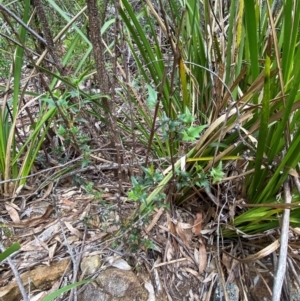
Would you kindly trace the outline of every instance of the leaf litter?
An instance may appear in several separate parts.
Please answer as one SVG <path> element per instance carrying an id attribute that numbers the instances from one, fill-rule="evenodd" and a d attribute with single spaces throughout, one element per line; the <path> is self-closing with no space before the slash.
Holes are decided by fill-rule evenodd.
<path id="1" fill-rule="evenodd" d="M 120 219 L 118 207 L 114 203 L 109 201 L 113 196 L 113 192 L 105 194 L 108 199 L 102 198 L 100 203 L 92 197 L 86 195 L 75 187 L 64 192 L 63 188 L 56 191 L 56 203 L 51 205 L 43 200 L 34 203 L 35 207 L 43 208 L 42 212 L 38 213 L 33 210 L 31 217 L 18 220 L 15 215 L 18 211 L 16 205 L 6 207 L 13 208 L 3 219 L 4 224 L 11 233 L 11 237 L 17 238 L 21 245 L 21 251 L 14 256 L 14 260 L 21 263 L 19 267 L 20 273 L 38 268 L 41 275 L 45 278 L 49 275 L 47 268 L 59 260 L 67 259 L 70 264 L 70 256 L 68 252 L 68 246 L 80 250 L 81 247 L 85 258 L 90 256 L 97 248 L 102 262 L 120 269 L 127 269 L 132 268 L 131 256 L 126 242 L 120 242 L 121 251 L 117 258 L 111 248 L 109 241 L 113 242 L 120 229 L 116 221 Z M 154 279 L 161 279 L 163 291 L 167 290 L 182 298 L 191 295 L 206 297 L 213 291 L 209 288 L 215 282 L 220 272 L 214 263 L 217 259 L 216 222 L 211 214 L 208 221 L 203 215 L 204 210 L 198 210 L 193 214 L 178 207 L 175 213 L 176 218 L 170 218 L 168 211 L 159 211 L 159 219 L 155 212 L 151 217 L 157 221 L 153 228 L 141 234 L 144 238 L 152 241 L 156 259 L 160 258 L 158 265 L 142 255 L 142 247 L 137 254 L 150 277 Z M 224 247 L 220 247 L 221 259 L 218 265 L 225 267 L 224 277 L 229 282 L 235 282 L 244 288 L 247 283 L 243 283 L 239 276 L 242 269 L 249 270 L 250 275 L 254 275 L 253 271 L 261 271 L 261 263 L 265 266 L 264 273 L 260 273 L 260 279 L 265 279 L 269 264 L 265 261 L 278 247 L 278 239 L 270 244 L 267 236 L 257 238 L 253 236 L 251 246 L 243 245 L 243 255 L 238 253 L 239 247 L 234 249 L 236 254 L 226 250 L 232 245 L 232 241 L 224 241 Z M 13 275 L 5 264 L 0 271 L 3 276 L 1 280 L 2 286 L 9 282 Z M 60 274 L 45 290 L 58 285 L 66 270 L 61 270 Z M 132 208 L 125 202 L 122 209 L 130 216 Z M 199 282 L 204 287 L 203 292 L 199 292 Z M 8 244 L 11 239 L 6 234 L 5 239 Z M 295 256 L 299 256 L 297 252 L 294 252 Z M 158 284 L 154 284 L 155 289 Z"/>

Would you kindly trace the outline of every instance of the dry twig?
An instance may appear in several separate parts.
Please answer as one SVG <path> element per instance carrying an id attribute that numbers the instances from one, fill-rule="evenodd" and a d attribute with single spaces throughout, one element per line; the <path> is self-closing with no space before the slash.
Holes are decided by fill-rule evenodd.
<path id="1" fill-rule="evenodd" d="M 287 255 L 288 243 L 289 221 L 290 213 L 290 209 L 285 209 L 283 215 L 281 231 L 280 248 L 280 252 L 277 269 L 274 281 L 272 301 L 277 301 L 281 300 L 281 294 L 283 282 L 285 277 L 286 269 Z M 285 203 L 291 203 L 292 198 L 288 179 L 284 184 L 284 193 Z"/>

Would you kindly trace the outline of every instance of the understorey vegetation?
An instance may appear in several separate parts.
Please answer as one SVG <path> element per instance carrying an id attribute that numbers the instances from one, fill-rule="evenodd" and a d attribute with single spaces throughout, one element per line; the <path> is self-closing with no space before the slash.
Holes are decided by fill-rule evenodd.
<path id="1" fill-rule="evenodd" d="M 116 236 L 125 236 L 133 251 L 139 248 L 158 250 L 157 243 L 143 233 L 159 209 L 164 210 L 172 220 L 177 207 L 196 216 L 201 213 L 201 231 L 219 238 L 233 240 L 272 236 L 274 240 L 279 239 L 287 215 L 288 228 L 298 237 L 300 224 L 300 183 L 299 179 L 300 141 L 300 67 L 299 31 L 300 25 L 300 2 L 290 0 L 204 1 L 185 0 L 134 1 L 130 0 L 99 1 L 25 0 L 16 2 L 2 1 L 0 7 L 0 201 L 20 205 L 28 191 L 35 191 L 35 197 L 50 187 L 77 186 L 100 202 L 106 192 L 104 184 L 100 190 L 95 185 L 103 175 L 114 183 L 115 204 L 120 216 Z M 4 245 L 8 255 L 20 247 L 11 235 L 11 243 Z M 123 203 L 133 204 L 132 212 L 121 215 Z M 7 235 L 4 222 L 0 220 L 3 236 Z"/>

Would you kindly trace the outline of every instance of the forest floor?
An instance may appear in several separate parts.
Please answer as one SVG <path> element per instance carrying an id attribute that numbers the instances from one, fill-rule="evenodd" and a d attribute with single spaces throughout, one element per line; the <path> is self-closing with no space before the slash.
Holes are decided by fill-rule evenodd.
<path id="1" fill-rule="evenodd" d="M 12 260 L 18 271 L 22 275 L 26 289 L 31 292 L 31 300 L 39 300 L 48 293 L 68 284 L 85 279 L 97 279 L 97 284 L 102 283 L 101 292 L 95 293 L 95 285 L 85 284 L 78 292 L 78 300 L 99 300 L 99 294 L 108 294 L 112 300 L 225 300 L 217 297 L 216 291 L 224 285 L 230 296 L 228 300 L 271 300 L 275 253 L 279 245 L 275 232 L 245 239 L 239 238 L 227 240 L 217 235 L 216 227 L 210 227 L 203 216 L 208 214 L 202 210 L 201 200 L 183 207 L 174 207 L 170 210 L 157 207 L 149 217 L 148 223 L 143 225 L 142 218 L 131 224 L 126 223 L 135 212 L 138 204 L 127 199 L 125 195 L 118 195 L 118 182 L 112 170 L 102 170 L 102 175 L 97 174 L 98 180 L 93 182 L 93 195 L 87 193 L 83 186 L 74 186 L 74 176 L 66 177 L 57 183 L 52 182 L 38 193 L 30 186 L 12 202 L 1 202 L 1 239 L 6 247 L 17 241 L 21 244 L 21 250 L 12 256 Z M 18 285 L 8 264 L 5 262 L 0 265 L 0 300 L 21 300 Z M 288 267 L 290 279 L 286 284 L 282 300 L 287 300 L 292 290 L 297 290 L 297 271 L 293 271 L 297 256 L 289 258 Z M 129 287 L 120 295 L 105 290 L 111 285 L 116 286 L 122 280 Z M 74 291 L 64 293 L 59 300 L 74 300 Z M 80 176 L 89 181 L 97 175 L 89 173 Z M 91 296 L 81 295 L 84 290 L 96 295 L 95 299 Z M 121 271 L 116 280 L 113 276 L 116 269 Z M 123 182 L 125 192 L 130 186 L 129 182 Z M 129 273 L 136 275 L 130 278 Z M 235 285 L 230 290 L 230 284 Z M 269 250 L 271 244 L 274 248 Z"/>
<path id="2" fill-rule="evenodd" d="M 43 145 L 26 184 L 14 197 L 4 194 L 0 200 L 0 219 L 1 241 L 6 248 L 15 242 L 19 242 L 22 248 L 12 256 L 12 261 L 21 278 L 31 300 L 41 300 L 45 295 L 69 284 L 86 279 L 97 279 L 92 283 L 88 283 L 78 288 L 63 293 L 57 300 L 151 300 L 271 300 L 275 269 L 280 243 L 280 233 L 279 229 L 251 236 L 242 234 L 234 238 L 226 239 L 222 236 L 220 221 L 224 224 L 229 221 L 233 208 L 225 203 L 219 209 L 205 193 L 196 195 L 182 206 L 172 204 L 166 199 L 164 203 L 153 208 L 152 212 L 145 216 L 139 216 L 138 210 L 140 203 L 128 199 L 127 194 L 131 187 L 130 175 L 140 175 L 140 169 L 130 163 L 131 155 L 125 155 L 121 180 L 116 172 L 118 166 L 111 157 L 108 140 L 103 134 L 95 146 L 103 145 L 101 149 L 92 153 L 93 161 L 84 168 L 77 164 L 82 157 L 75 156 L 63 164 L 58 164 L 48 151 L 51 145 Z M 290 252 L 287 263 L 288 271 L 282 295 L 282 300 L 300 299 L 296 293 L 300 286 L 299 277 L 299 241 L 295 240 L 300 232 L 290 234 L 294 252 Z M 18 285 L 10 265 L 5 261 L 0 264 L 0 301 L 18 301 L 22 299 Z M 16 126 L 25 137 L 30 131 L 30 119 L 26 116 L 21 116 Z M 232 193 L 233 186 L 221 187 L 221 194 Z M 140 146 L 137 150 L 141 161 L 147 150 Z M 226 299 L 219 297 L 218 291 L 224 287 L 227 294 Z M 32 105 L 31 113 L 38 109 L 37 105 Z M 217 196 L 219 192 L 212 187 L 212 193 Z M 60 173 L 68 168 L 67 172 Z M 117 291 L 111 289 L 118 287 Z"/>

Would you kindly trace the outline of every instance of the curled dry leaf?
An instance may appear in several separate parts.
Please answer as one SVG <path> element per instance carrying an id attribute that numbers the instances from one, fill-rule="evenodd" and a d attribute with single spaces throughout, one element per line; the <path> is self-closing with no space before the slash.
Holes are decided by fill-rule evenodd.
<path id="1" fill-rule="evenodd" d="M 50 263 L 52 261 L 54 256 L 57 249 L 57 244 L 58 246 L 57 240 L 53 245 L 48 248 L 49 255 L 49 259 Z"/>
<path id="2" fill-rule="evenodd" d="M 196 271 L 192 269 L 187 267 L 183 267 L 183 271 L 184 270 L 189 273 L 191 274 L 200 280 L 199 277 L 199 273 Z"/>
<path id="3" fill-rule="evenodd" d="M 212 281 L 217 274 L 218 276 L 218 273 L 214 271 L 212 272 L 210 272 L 210 273 L 205 279 L 200 282 L 204 283 L 207 283 Z"/>
<path id="4" fill-rule="evenodd" d="M 280 242 L 278 238 L 277 240 L 272 243 L 263 249 L 256 253 L 248 256 L 247 258 L 237 258 L 235 257 L 223 250 L 224 253 L 226 253 L 226 255 L 233 258 L 242 263 L 250 263 L 252 262 L 260 259 L 267 256 L 278 249 L 280 245 Z"/>
<path id="5" fill-rule="evenodd" d="M 46 210 L 44 214 L 41 216 L 32 218 L 25 220 L 22 221 L 20 225 L 23 227 L 35 227 L 46 223 L 50 221 L 48 219 L 54 209 L 52 205 L 49 205 Z M 35 229 L 36 233 L 38 232 L 37 229 Z M 44 226 L 43 227 L 44 229 Z"/>
<path id="6" fill-rule="evenodd" d="M 149 294 L 147 301 L 154 301 L 156 300 L 155 295 L 154 288 L 151 282 L 145 282 L 144 286 L 148 292 Z"/>
<path id="7" fill-rule="evenodd" d="M 168 240 L 166 245 L 166 249 L 165 252 L 167 261 L 171 261 L 173 259 L 175 251 L 174 249 L 174 245 L 170 243 L 170 241 Z"/>
<path id="8" fill-rule="evenodd" d="M 196 236 L 201 234 L 202 228 L 203 218 L 203 214 L 200 212 L 196 214 L 196 218 L 194 222 L 194 224 L 192 230 L 192 231 Z"/>
<path id="9" fill-rule="evenodd" d="M 187 224 L 181 222 L 177 222 L 177 224 L 175 226 L 176 231 L 179 236 L 182 240 L 185 245 L 189 248 L 190 248 L 190 246 L 189 242 L 190 238 L 188 234 L 186 229 L 190 228 L 191 226 Z"/>
<path id="10" fill-rule="evenodd" d="M 298 227 L 293 227 L 295 228 L 291 227 L 291 230 L 297 234 L 300 235 L 300 228 Z"/>

